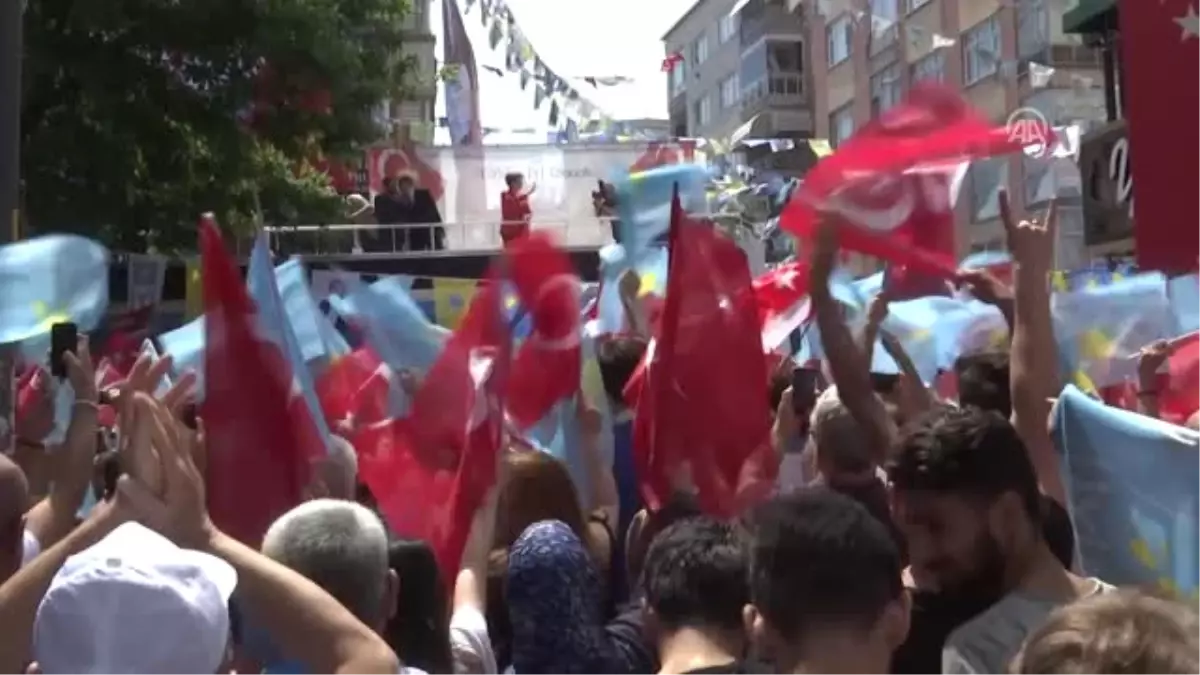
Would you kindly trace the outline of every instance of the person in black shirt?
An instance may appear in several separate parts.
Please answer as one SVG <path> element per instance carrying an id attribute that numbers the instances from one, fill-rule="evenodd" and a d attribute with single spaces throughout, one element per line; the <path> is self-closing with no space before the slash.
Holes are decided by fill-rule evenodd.
<path id="1" fill-rule="evenodd" d="M 430 191 L 416 188 L 415 178 L 410 174 L 403 174 L 398 177 L 384 180 L 385 193 L 376 196 L 374 205 L 376 220 L 381 225 L 424 225 L 428 226 L 403 229 L 380 230 L 370 243 L 363 242 L 364 249 L 371 252 L 379 252 L 399 250 L 414 251 L 441 250 L 445 248 L 444 233 L 441 216 Z"/>

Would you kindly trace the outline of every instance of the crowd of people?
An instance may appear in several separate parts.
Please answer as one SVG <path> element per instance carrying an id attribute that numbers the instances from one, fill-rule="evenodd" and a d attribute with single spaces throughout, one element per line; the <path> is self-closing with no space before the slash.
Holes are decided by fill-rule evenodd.
<path id="1" fill-rule="evenodd" d="M 100 391 L 86 339 L 65 360 L 74 400 L 67 434 L 55 448 L 43 444 L 53 417 L 53 377 L 40 373 L 35 387 L 46 399 L 18 418 L 18 448 L 0 462 L 0 664 L 5 672 L 209 673 L 213 672 L 494 673 L 999 673 L 1193 673 L 1200 669 L 1200 627 L 1194 605 L 1144 589 L 1116 587 L 1079 569 L 1066 490 L 1047 425 L 1058 382 L 1047 279 L 1052 267 L 1054 222 L 1005 222 L 1015 268 L 1011 288 L 983 272 L 965 271 L 958 281 L 979 299 L 999 307 L 1011 326 L 1008 349 L 962 356 L 956 365 L 958 398 L 945 401 L 914 375 L 899 343 L 879 327 L 887 313 L 887 298 L 877 298 L 861 335 L 851 330 L 829 284 L 837 259 L 836 226 L 827 222 L 815 240 L 809 269 L 812 312 L 826 360 L 812 391 L 796 391 L 791 359 L 785 359 L 752 405 L 771 408 L 773 461 L 791 466 L 772 493 L 731 520 L 704 513 L 685 464 L 674 480 L 672 498 L 652 510 L 643 506 L 630 453 L 631 415 L 624 391 L 652 339 L 633 284 L 621 284 L 631 331 L 600 340 L 597 356 L 614 428 L 584 400 L 577 409 L 589 484 L 577 485 L 564 462 L 513 440 L 496 458 L 498 479 L 474 515 L 457 575 L 444 575 L 429 544 L 391 531 L 358 475 L 355 448 L 335 436 L 328 467 L 317 473 L 308 500 L 277 517 L 256 549 L 223 533 L 206 511 L 206 427 L 188 403 L 196 377 L 177 378 L 166 392 L 157 386 L 171 359 L 141 358 L 120 385 Z M 872 378 L 868 356 L 880 339 L 904 371 L 898 378 Z M 113 450 L 98 421 L 101 405 L 115 407 L 119 440 Z M 1150 374 L 1165 348 L 1155 344 L 1142 357 Z M 88 491 L 100 497 L 88 514 L 78 513 Z M 513 210 L 527 192 L 513 180 Z M 400 198 L 413 200 L 411 186 L 397 185 Z M 613 436 L 612 464 L 600 444 Z"/>

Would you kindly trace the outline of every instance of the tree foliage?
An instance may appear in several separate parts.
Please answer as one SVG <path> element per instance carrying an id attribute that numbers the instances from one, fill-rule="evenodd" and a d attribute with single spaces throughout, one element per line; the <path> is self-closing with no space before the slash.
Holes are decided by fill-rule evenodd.
<path id="1" fill-rule="evenodd" d="M 346 157 L 382 136 L 373 115 L 380 102 L 400 96 L 411 86 L 412 63 L 401 55 L 410 0 L 30 0 L 26 11 L 22 143 L 22 174 L 28 220 L 36 231 L 72 231 L 93 235 L 119 250 L 171 250 L 193 247 L 197 214 L 214 210 L 226 225 L 244 230 L 261 214 L 265 222 L 335 222 L 341 205 L 323 175 L 305 167 L 315 153 Z"/>

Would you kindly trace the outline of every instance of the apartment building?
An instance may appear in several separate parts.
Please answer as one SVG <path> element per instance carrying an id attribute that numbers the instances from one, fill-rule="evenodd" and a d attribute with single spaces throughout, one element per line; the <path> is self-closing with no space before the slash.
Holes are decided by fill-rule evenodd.
<path id="1" fill-rule="evenodd" d="M 432 143 L 435 117 L 434 111 L 438 85 L 435 51 L 437 40 L 432 30 L 431 19 L 431 0 L 413 0 L 411 12 L 405 21 L 403 51 L 404 55 L 412 57 L 417 70 L 406 83 L 407 89 L 405 99 L 388 102 L 385 107 L 389 116 L 388 122 L 392 133 L 392 140 L 398 143 L 412 142 L 419 144 Z"/>
<path id="2" fill-rule="evenodd" d="M 912 84 L 931 79 L 962 89 L 965 98 L 999 124 L 1019 109 L 1034 109 L 1053 125 L 1079 124 L 1084 132 L 1106 121 L 1101 54 L 1077 35 L 1063 33 L 1061 20 L 1070 0 L 788 0 L 789 9 L 802 15 L 807 26 L 815 136 L 828 138 L 835 147 L 875 116 L 901 101 Z M 1035 211 L 1057 195 L 1060 203 L 1060 267 L 1081 265 L 1085 256 L 1079 174 L 1072 167 L 1020 155 L 973 163 L 958 198 L 959 254 L 1004 248 L 1004 233 L 999 221 L 998 193 L 1006 188 L 1017 214 Z"/>
<path id="3" fill-rule="evenodd" d="M 729 140 L 782 138 L 803 139 L 811 137 L 813 124 L 806 70 L 806 32 L 801 15 L 789 12 L 784 0 L 698 0 L 663 37 L 666 56 L 675 62 L 668 81 L 669 117 L 673 136 Z"/>
<path id="4" fill-rule="evenodd" d="M 1101 52 L 1103 71 L 1103 87 L 1108 124 L 1090 130 L 1081 140 L 1080 165 L 1083 187 L 1084 239 L 1089 259 L 1127 259 L 1134 255 L 1132 204 L 1132 177 L 1130 171 L 1127 125 L 1124 116 L 1123 94 L 1124 70 L 1121 60 L 1117 0 L 1080 0 L 1072 5 L 1063 17 L 1063 29 L 1065 33 L 1082 35 L 1086 43 L 1094 45 Z"/>

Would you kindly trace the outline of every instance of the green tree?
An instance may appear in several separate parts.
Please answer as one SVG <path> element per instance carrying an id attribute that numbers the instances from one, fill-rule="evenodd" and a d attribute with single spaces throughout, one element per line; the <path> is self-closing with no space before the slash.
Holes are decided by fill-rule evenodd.
<path id="1" fill-rule="evenodd" d="M 170 252 L 194 247 L 197 214 L 212 210 L 233 232 L 245 232 L 260 214 L 267 223 L 337 222 L 341 206 L 324 175 L 307 168 L 316 148 L 331 157 L 350 156 L 383 135 L 371 115 L 381 101 L 403 95 L 414 82 L 413 62 L 401 55 L 410 0 L 30 0 L 25 15 L 25 48 L 22 129 L 22 174 L 28 220 L 36 231 L 74 231 L 98 238 L 117 250 Z"/>

